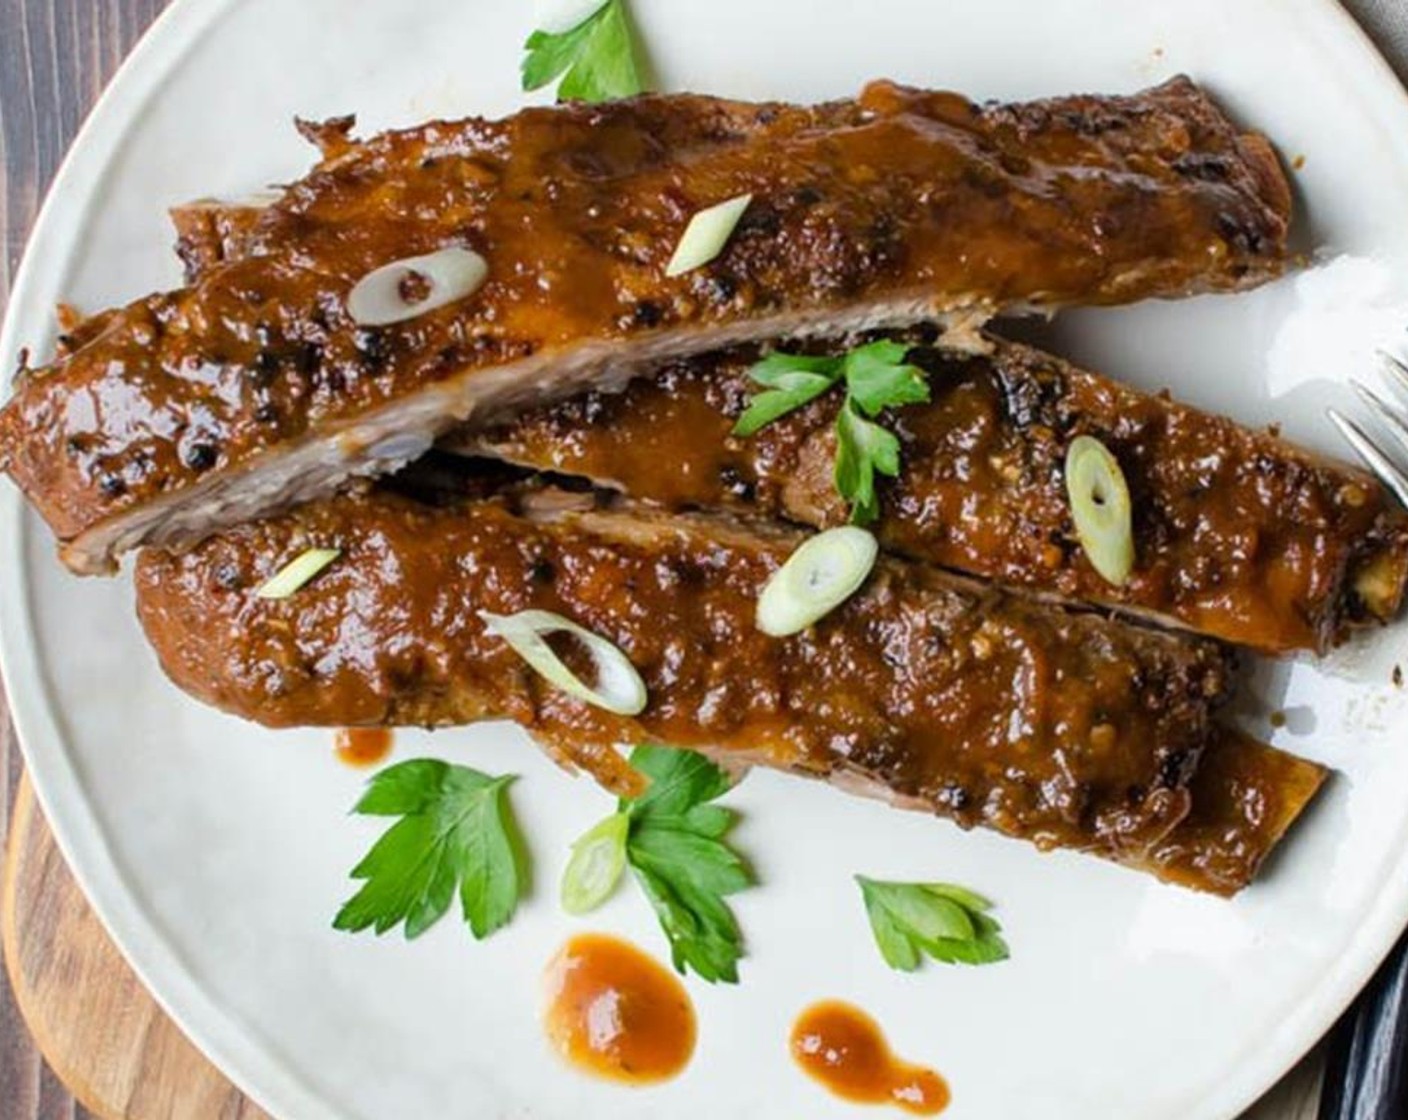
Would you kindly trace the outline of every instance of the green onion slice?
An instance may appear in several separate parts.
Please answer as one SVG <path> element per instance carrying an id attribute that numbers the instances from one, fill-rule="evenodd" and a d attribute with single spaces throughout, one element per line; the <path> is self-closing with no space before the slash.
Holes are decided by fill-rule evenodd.
<path id="1" fill-rule="evenodd" d="M 605 818 L 575 842 L 561 882 L 561 901 L 565 910 L 572 915 L 586 914 L 601 905 L 612 893 L 625 869 L 627 860 L 626 843 L 629 830 L 629 815 L 623 811 Z"/>
<path id="2" fill-rule="evenodd" d="M 452 246 L 424 255 L 391 262 L 367 274 L 350 290 L 346 305 L 349 314 L 357 325 L 375 327 L 388 326 L 412 319 L 468 297 L 482 286 L 488 275 L 488 264 L 480 254 L 464 248 Z"/>
<path id="3" fill-rule="evenodd" d="M 610 642 L 556 613 L 540 610 L 527 610 L 508 616 L 479 611 L 488 633 L 500 637 L 537 672 L 557 688 L 590 704 L 619 715 L 635 716 L 645 709 L 647 692 L 644 682 L 625 654 Z M 568 633 L 580 641 L 591 657 L 598 678 L 596 688 L 588 686 L 566 666 L 544 638 L 552 633 Z"/>
<path id="4" fill-rule="evenodd" d="M 1114 586 L 1123 586 L 1133 570 L 1135 559 L 1131 501 L 1125 477 L 1116 458 L 1102 442 L 1090 436 L 1078 436 L 1069 445 L 1065 465 L 1065 481 L 1077 537 L 1089 561 L 1102 578 Z"/>
<path id="5" fill-rule="evenodd" d="M 342 555 L 339 549 L 307 549 L 261 586 L 255 593 L 258 598 L 268 600 L 284 600 L 295 594 Z"/>
<path id="6" fill-rule="evenodd" d="M 873 568 L 878 554 L 878 544 L 873 534 L 855 525 L 827 530 L 811 538 L 799 547 L 764 587 L 757 604 L 756 623 L 759 629 L 770 636 L 781 637 L 800 632 L 847 600 L 861 587 Z"/>
<path id="7" fill-rule="evenodd" d="M 693 215 L 666 269 L 667 277 L 675 277 L 707 264 L 719 255 L 727 244 L 736 226 L 753 199 L 751 194 L 744 194 L 700 211 Z"/>

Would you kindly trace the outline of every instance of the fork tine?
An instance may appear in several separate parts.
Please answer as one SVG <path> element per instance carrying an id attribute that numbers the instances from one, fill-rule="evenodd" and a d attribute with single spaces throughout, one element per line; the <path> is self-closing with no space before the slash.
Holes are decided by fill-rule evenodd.
<path id="1" fill-rule="evenodd" d="M 1408 507 L 1408 478 L 1355 423 L 1333 408 L 1328 408 L 1325 413 L 1345 439 L 1383 483 L 1389 487 L 1404 505 Z"/>
<path id="2" fill-rule="evenodd" d="M 1384 370 L 1390 379 L 1400 391 L 1408 395 L 1408 364 L 1389 351 L 1380 348 L 1377 352 Z"/>
<path id="3" fill-rule="evenodd" d="M 1367 385 L 1351 377 L 1350 384 L 1370 408 L 1379 418 L 1401 447 L 1408 452 L 1408 426 L 1402 418 L 1400 411 L 1388 403 Z"/>

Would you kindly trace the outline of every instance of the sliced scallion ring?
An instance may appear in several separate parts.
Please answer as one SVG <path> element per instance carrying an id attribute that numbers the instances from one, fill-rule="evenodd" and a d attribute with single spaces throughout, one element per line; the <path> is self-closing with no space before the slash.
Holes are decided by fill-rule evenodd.
<path id="1" fill-rule="evenodd" d="M 1133 570 L 1135 559 L 1131 501 L 1125 477 L 1115 456 L 1099 440 L 1089 436 L 1078 436 L 1069 445 L 1065 463 L 1065 482 L 1077 537 L 1090 563 L 1103 579 L 1115 586 L 1124 586 Z"/>
<path id="2" fill-rule="evenodd" d="M 756 622 L 759 629 L 770 636 L 781 637 L 800 632 L 847 600 L 861 587 L 873 568 L 878 554 L 878 544 L 873 534 L 857 526 L 846 526 L 825 531 L 809 539 L 795 551 L 764 587 L 757 604 Z"/>
<path id="3" fill-rule="evenodd" d="M 707 264 L 719 255 L 727 244 L 736 226 L 751 202 L 752 194 L 745 194 L 715 205 L 694 214 L 678 244 L 666 270 L 667 277 L 675 277 Z"/>
<path id="4" fill-rule="evenodd" d="M 358 325 L 373 327 L 387 326 L 414 318 L 468 297 L 487 280 L 488 264 L 480 254 L 461 247 L 448 247 L 429 254 L 395 261 L 376 269 L 362 278 L 352 289 L 347 299 L 347 312 Z"/>
<path id="5" fill-rule="evenodd" d="M 600 822 L 575 842 L 561 882 L 561 902 L 567 912 L 574 915 L 585 914 L 597 908 L 611 895 L 624 871 L 627 862 L 626 843 L 629 830 L 629 814 L 619 811 Z"/>
<path id="6" fill-rule="evenodd" d="M 479 611 L 488 633 L 503 638 L 525 662 L 557 688 L 590 704 L 619 715 L 634 716 L 644 710 L 647 702 L 646 686 L 627 656 L 612 643 L 558 614 L 541 610 L 527 610 L 508 616 Z M 564 664 L 544 638 L 552 633 L 569 633 L 580 641 L 591 657 L 598 679 L 594 688 L 584 683 Z"/>
<path id="7" fill-rule="evenodd" d="M 337 559 L 341 554 L 340 550 L 314 548 L 303 552 L 262 585 L 255 593 L 257 598 L 268 600 L 284 600 L 295 594 Z"/>

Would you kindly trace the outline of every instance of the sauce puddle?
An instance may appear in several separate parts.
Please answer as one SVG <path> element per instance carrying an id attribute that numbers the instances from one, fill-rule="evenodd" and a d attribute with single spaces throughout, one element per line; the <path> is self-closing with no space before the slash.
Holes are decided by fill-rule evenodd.
<path id="1" fill-rule="evenodd" d="M 836 1095 L 851 1102 L 872 1104 L 889 1103 L 916 1115 L 934 1115 L 944 1110 L 952 1098 L 946 1082 L 934 1070 L 902 1061 L 893 1054 L 877 1022 L 863 1011 L 842 1001 L 829 1000 L 812 1005 L 800 1014 L 792 1030 L 790 1045 L 793 1058 L 806 1073 Z"/>
<path id="2" fill-rule="evenodd" d="M 546 974 L 548 1004 L 544 1020 L 546 1032 L 554 1047 L 575 1067 L 602 1078 L 639 1086 L 673 1078 L 685 1067 L 693 1053 L 696 1039 L 695 1013 L 685 987 L 673 973 L 628 942 L 605 935 L 588 933 L 572 937 L 550 962 Z"/>
<path id="3" fill-rule="evenodd" d="M 384 760 L 391 752 L 394 742 L 393 732 L 385 728 L 351 728 L 338 730 L 335 737 L 335 754 L 339 761 L 356 768 L 368 768 Z"/>

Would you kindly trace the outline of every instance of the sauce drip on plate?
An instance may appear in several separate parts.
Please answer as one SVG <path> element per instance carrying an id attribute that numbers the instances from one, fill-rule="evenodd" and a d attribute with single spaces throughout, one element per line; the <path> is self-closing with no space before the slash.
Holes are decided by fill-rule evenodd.
<path id="1" fill-rule="evenodd" d="M 876 1021 L 864 1012 L 845 1002 L 830 1000 L 814 1004 L 801 1013 L 793 1027 L 790 1043 L 793 1059 L 807 1073 L 840 1098 L 859 1103 L 889 1103 L 917 1115 L 937 1115 L 952 1099 L 946 1082 L 933 1070 L 901 1061 L 893 1054 Z"/>
<path id="2" fill-rule="evenodd" d="M 557 1050 L 577 1068 L 603 1078 L 637 1085 L 664 1081 L 677 1075 L 691 1058 L 696 1038 L 695 1016 L 689 996 L 676 976 L 630 943 L 607 935 L 587 933 L 571 938 L 552 960 L 547 969 L 546 1033 Z"/>
<path id="3" fill-rule="evenodd" d="M 391 730 L 384 728 L 352 728 L 338 730 L 335 739 L 335 752 L 338 759 L 349 766 L 361 768 L 371 767 L 385 759 L 393 748 L 394 738 Z"/>

